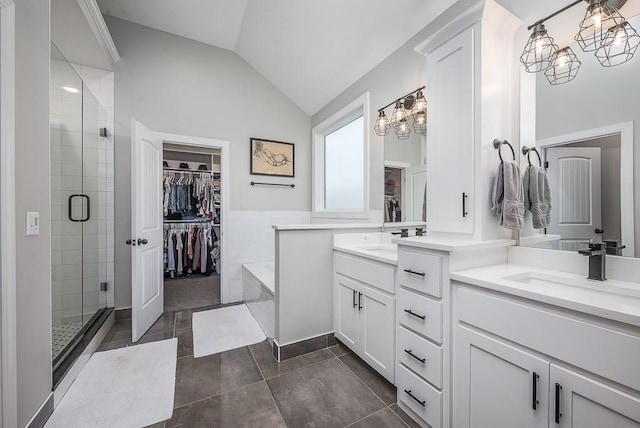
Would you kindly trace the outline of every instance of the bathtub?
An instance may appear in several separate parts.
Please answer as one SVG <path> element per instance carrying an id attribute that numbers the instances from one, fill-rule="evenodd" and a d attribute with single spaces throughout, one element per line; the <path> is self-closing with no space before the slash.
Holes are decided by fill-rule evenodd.
<path id="1" fill-rule="evenodd" d="M 274 292 L 275 275 L 274 270 L 274 261 L 268 262 L 261 262 L 242 264 L 243 299 L 247 306 L 267 337 L 274 338 L 275 309 Z"/>

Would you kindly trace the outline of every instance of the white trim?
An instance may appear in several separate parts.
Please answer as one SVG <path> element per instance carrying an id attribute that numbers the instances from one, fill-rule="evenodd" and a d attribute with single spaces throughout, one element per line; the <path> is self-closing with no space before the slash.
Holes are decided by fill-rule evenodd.
<path id="1" fill-rule="evenodd" d="M 80 7 L 90 27 L 102 49 L 110 55 L 114 63 L 116 63 L 120 60 L 120 56 L 103 17 L 96 0 L 77 0 Z"/>
<path id="2" fill-rule="evenodd" d="M 384 162 L 384 166 L 386 167 L 390 167 L 400 169 L 406 169 L 412 166 L 411 165 L 410 163 L 394 161 L 389 160 L 385 160 Z"/>
<path id="3" fill-rule="evenodd" d="M 312 129 L 312 142 L 313 146 L 312 153 L 312 207 L 311 218 L 332 219 L 357 219 L 370 220 L 369 205 L 369 195 L 370 191 L 369 184 L 370 130 L 371 126 L 370 119 L 370 113 L 369 92 L 366 92 L 319 124 Z M 359 211 L 348 211 L 324 210 L 324 136 L 360 116 L 361 114 L 363 118 L 364 133 L 363 152 L 363 209 Z"/>
<path id="4" fill-rule="evenodd" d="M 221 287 L 221 303 L 229 303 L 231 294 L 229 282 L 230 274 L 227 238 L 228 221 L 230 209 L 230 150 L 228 141 L 198 137 L 180 135 L 158 132 L 153 132 L 157 135 L 166 143 L 188 146 L 211 148 L 216 148 L 221 150 L 221 191 L 222 205 L 221 238 L 221 255 L 222 267 L 220 279 Z"/>
<path id="5" fill-rule="evenodd" d="M 0 297 L 1 301 L 0 314 L 0 411 L 1 415 L 0 426 L 7 428 L 17 426 L 17 364 L 16 341 L 16 263 L 15 250 L 16 243 L 15 226 L 15 25 L 15 5 L 13 0 L 0 0 L 0 174 Z"/>
<path id="6" fill-rule="evenodd" d="M 536 145 L 541 149 L 554 146 L 570 143 L 574 143 L 591 139 L 619 134 L 621 141 L 621 166 L 620 170 L 621 214 L 621 228 L 622 240 L 626 248 L 622 250 L 624 256 L 634 257 L 635 253 L 635 225 L 633 165 L 634 153 L 634 125 L 633 121 L 626 122 L 577 132 L 564 135 L 556 136 L 537 141 Z M 624 197 L 624 195 L 631 195 L 631 197 Z"/>

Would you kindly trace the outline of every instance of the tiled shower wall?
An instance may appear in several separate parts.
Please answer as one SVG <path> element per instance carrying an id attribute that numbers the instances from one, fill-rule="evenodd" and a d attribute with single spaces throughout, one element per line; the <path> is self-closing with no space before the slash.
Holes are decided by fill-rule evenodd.
<path id="1" fill-rule="evenodd" d="M 113 306 L 113 176 L 114 172 L 113 155 L 113 73 L 81 66 L 75 68 L 82 75 L 86 85 L 100 101 L 107 111 L 100 109 L 96 101 L 89 95 L 85 96 L 85 115 L 81 117 L 83 93 L 71 93 L 62 89 L 63 84 L 80 88 L 78 77 L 65 62 L 52 60 L 50 87 L 51 108 L 50 112 L 52 233 L 52 316 L 54 325 L 82 320 L 82 315 L 89 316 L 100 307 Z M 68 196 L 73 193 L 87 193 L 91 198 L 91 220 L 85 224 L 68 221 L 67 204 Z M 99 293 L 100 282 L 108 282 L 108 293 Z M 108 129 L 107 137 L 99 137 L 99 130 L 102 126 Z M 85 125 L 84 144 L 83 148 L 83 120 Z"/>
<path id="2" fill-rule="evenodd" d="M 228 219 L 222 219 L 227 225 L 227 235 L 226 244 L 228 248 L 223 251 L 223 257 L 227 257 L 229 271 L 225 274 L 229 275 L 230 301 L 242 301 L 242 264 L 263 261 L 273 261 L 275 257 L 275 232 L 271 225 L 300 224 L 310 224 L 310 211 L 230 211 Z"/>

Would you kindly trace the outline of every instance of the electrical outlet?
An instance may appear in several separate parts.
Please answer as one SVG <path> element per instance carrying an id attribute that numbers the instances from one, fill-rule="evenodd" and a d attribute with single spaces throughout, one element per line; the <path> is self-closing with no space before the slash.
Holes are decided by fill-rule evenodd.
<path id="1" fill-rule="evenodd" d="M 25 232 L 26 236 L 38 235 L 40 232 L 39 225 L 40 227 L 39 212 L 26 212 L 25 227 Z"/>
<path id="2" fill-rule="evenodd" d="M 367 241 L 368 241 L 370 237 L 368 236 L 370 235 L 365 234 L 363 236 L 362 234 L 361 240 L 366 242 Z"/>

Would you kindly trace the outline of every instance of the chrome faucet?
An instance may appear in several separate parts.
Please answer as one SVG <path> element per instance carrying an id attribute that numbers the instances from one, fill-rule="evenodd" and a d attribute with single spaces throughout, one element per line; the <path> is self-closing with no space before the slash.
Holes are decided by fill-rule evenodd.
<path id="1" fill-rule="evenodd" d="M 603 281 L 606 280 L 606 251 L 603 244 L 595 244 L 589 243 L 588 246 L 589 246 L 588 250 L 579 250 L 578 253 L 589 257 L 589 268 L 588 279 Z"/>

